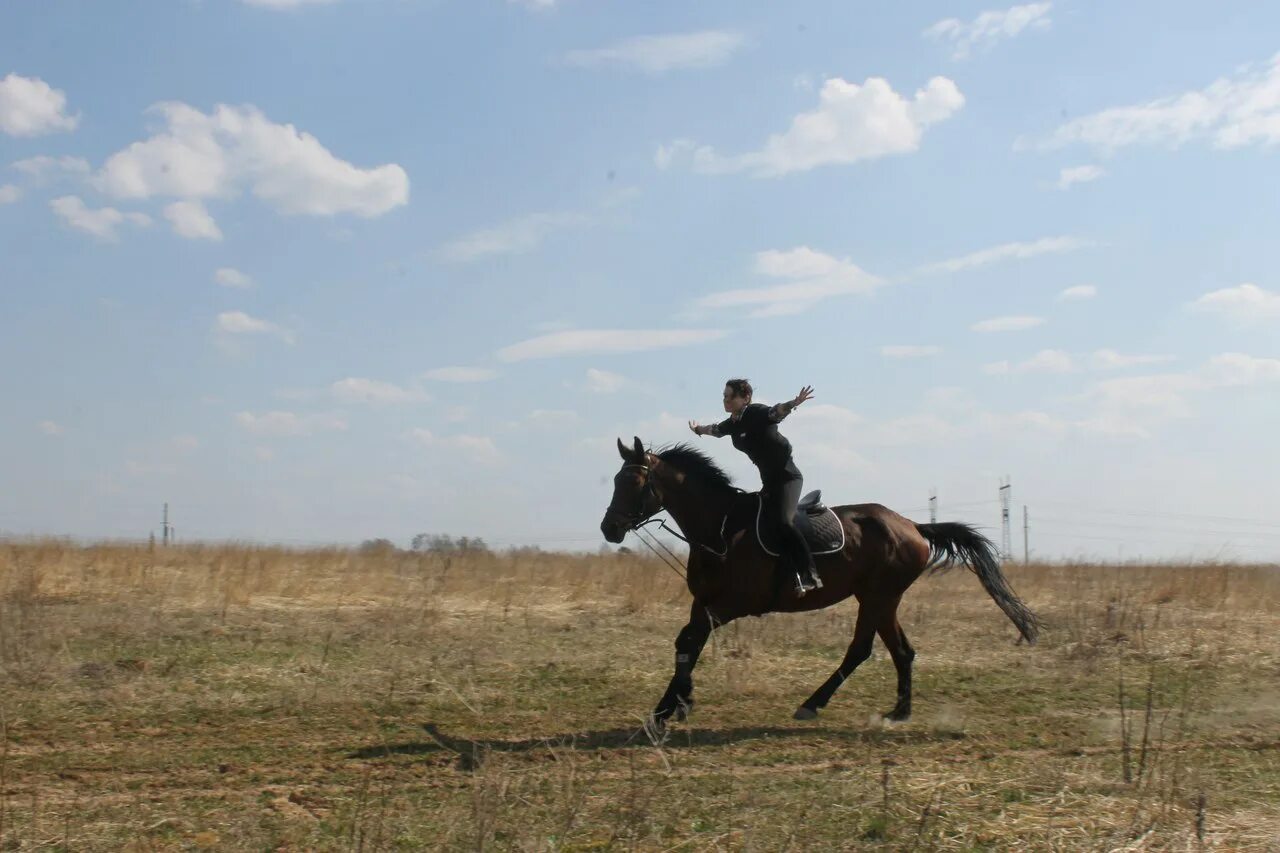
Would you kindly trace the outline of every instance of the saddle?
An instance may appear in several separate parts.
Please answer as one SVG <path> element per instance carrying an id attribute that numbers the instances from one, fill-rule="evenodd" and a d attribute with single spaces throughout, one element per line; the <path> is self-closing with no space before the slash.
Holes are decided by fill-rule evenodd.
<path id="1" fill-rule="evenodd" d="M 793 524 L 806 541 L 812 554 L 817 556 L 839 552 L 845 546 L 845 529 L 837 515 L 822 503 L 820 490 L 814 490 L 805 495 L 798 503 L 798 509 Z M 754 527 L 757 540 L 765 552 L 771 556 L 779 556 L 780 552 L 777 525 L 766 523 L 763 517 L 763 500 L 759 491 L 746 496 L 754 506 Z"/>

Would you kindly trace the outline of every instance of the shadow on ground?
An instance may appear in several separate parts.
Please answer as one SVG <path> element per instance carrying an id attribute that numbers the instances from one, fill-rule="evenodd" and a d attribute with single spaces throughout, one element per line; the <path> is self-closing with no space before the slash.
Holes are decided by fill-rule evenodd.
<path id="1" fill-rule="evenodd" d="M 347 754 L 352 759 L 372 759 L 403 755 L 451 754 L 457 756 L 459 769 L 470 770 L 479 765 L 487 753 L 535 753 L 543 750 L 550 757 L 556 750 L 567 749 L 578 751 L 661 747 L 667 749 L 685 749 L 728 745 L 753 740 L 816 737 L 851 744 L 903 744 L 954 741 L 965 738 L 961 733 L 905 729 L 882 729 L 861 731 L 812 727 L 744 727 L 720 729 L 673 728 L 660 735 L 650 728 L 636 727 L 570 733 L 518 740 L 485 740 L 449 736 L 431 722 L 423 725 L 429 740 L 364 747 Z"/>

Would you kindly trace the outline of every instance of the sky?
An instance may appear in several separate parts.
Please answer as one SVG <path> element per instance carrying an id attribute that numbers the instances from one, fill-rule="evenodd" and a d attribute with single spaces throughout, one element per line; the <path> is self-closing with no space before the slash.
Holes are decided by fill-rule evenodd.
<path id="1" fill-rule="evenodd" d="M 416 532 L 480 536 L 491 544 L 593 550 L 619 462 L 614 441 L 697 442 L 750 490 L 759 478 L 730 442 L 691 436 L 686 422 L 719 420 L 725 379 L 750 378 L 762 403 L 789 399 L 808 384 L 816 393 L 782 425 L 809 486 L 834 503 L 880 502 L 922 522 L 936 493 L 938 520 L 967 520 L 1000 537 L 999 484 L 1009 478 L 1015 554 L 1022 551 L 1025 506 L 1031 554 L 1051 559 L 1280 559 L 1275 423 L 1280 422 L 1280 7 L 1268 2 L 985 3 L 627 2 L 616 0 L 175 0 L 105 3 L 45 0 L 0 6 L 0 534 L 145 539 L 168 501 L 179 539 L 321 544 L 385 537 L 405 546 Z"/>

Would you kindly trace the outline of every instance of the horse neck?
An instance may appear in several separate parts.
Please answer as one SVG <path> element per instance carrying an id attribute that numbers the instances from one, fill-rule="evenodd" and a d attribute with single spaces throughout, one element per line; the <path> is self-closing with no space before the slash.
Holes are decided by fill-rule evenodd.
<path id="1" fill-rule="evenodd" d="M 717 546 L 720 540 L 723 519 L 728 511 L 732 493 L 700 483 L 667 465 L 660 465 L 654 470 L 658 477 L 664 506 L 684 534 L 695 542 L 713 547 Z"/>

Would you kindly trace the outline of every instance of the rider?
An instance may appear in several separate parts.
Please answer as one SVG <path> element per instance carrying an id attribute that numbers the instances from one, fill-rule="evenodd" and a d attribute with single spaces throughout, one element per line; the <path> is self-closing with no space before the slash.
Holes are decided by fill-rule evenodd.
<path id="1" fill-rule="evenodd" d="M 777 523 L 782 541 L 781 553 L 785 563 L 795 575 L 797 596 L 823 587 L 805 539 L 793 525 L 804 477 L 793 462 L 791 443 L 778 431 L 777 424 L 813 395 L 811 386 L 805 386 L 794 399 L 771 406 L 751 402 L 753 390 L 747 379 L 731 379 L 726 383 L 723 396 L 724 409 L 731 416 L 719 424 L 701 425 L 691 420 L 688 427 L 698 436 L 731 436 L 735 447 L 746 453 L 759 470 L 763 487 L 764 515 Z"/>

